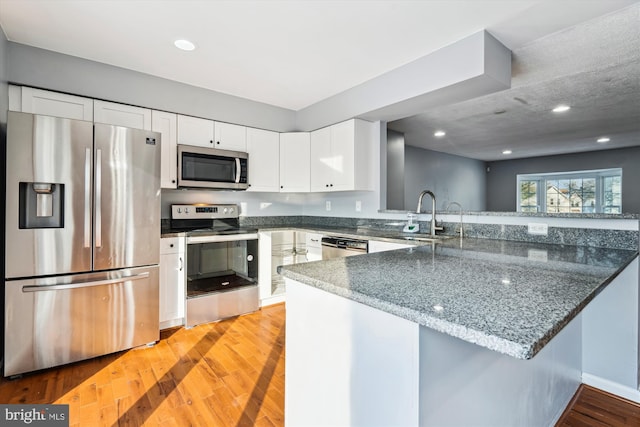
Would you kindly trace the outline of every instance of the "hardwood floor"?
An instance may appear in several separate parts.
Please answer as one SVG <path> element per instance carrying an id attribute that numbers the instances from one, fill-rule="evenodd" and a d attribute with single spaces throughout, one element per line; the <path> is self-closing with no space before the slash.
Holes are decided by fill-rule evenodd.
<path id="1" fill-rule="evenodd" d="M 602 427 L 609 426 L 613 427 L 632 426 L 636 427 L 640 425 L 640 405 L 583 384 L 581 386 L 556 425 L 556 427 Z"/>
<path id="2" fill-rule="evenodd" d="M 202 325 L 189 329 L 180 328 L 161 332 L 161 340 L 153 347 L 139 348 L 28 375 L 16 380 L 0 379 L 0 403 L 56 403 L 69 404 L 71 426 L 258 426 L 271 427 L 284 425 L 284 375 L 285 305 L 279 304 L 263 308 L 259 312 L 219 322 Z"/>
<path id="3" fill-rule="evenodd" d="M 152 347 L 139 348 L 28 375 L 16 380 L 0 379 L 0 403 L 62 403 L 70 405 L 70 426 L 236 426 L 254 426 L 271 427 L 284 425 L 284 382 L 285 304 L 264 307 L 259 312 L 215 323 L 201 325 L 188 330 L 180 328 L 163 331 L 160 342 Z M 582 385 L 556 426 L 560 427 L 601 426 L 640 426 L 640 406 L 588 386 Z"/>

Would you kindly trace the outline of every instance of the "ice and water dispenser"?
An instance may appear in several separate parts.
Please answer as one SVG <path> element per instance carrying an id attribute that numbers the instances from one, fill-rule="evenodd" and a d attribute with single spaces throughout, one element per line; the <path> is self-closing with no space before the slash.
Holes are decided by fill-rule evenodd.
<path id="1" fill-rule="evenodd" d="M 19 229 L 46 228 L 64 228 L 64 184 L 54 183 L 30 182 L 19 182 Z"/>

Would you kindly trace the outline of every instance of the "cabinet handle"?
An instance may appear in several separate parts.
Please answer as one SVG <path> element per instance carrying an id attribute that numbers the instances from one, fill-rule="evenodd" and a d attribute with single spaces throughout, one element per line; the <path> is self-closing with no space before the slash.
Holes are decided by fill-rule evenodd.
<path id="1" fill-rule="evenodd" d="M 330 184 L 330 187 L 333 187 L 333 184 Z"/>
<path id="2" fill-rule="evenodd" d="M 328 188 L 329 186 L 329 184 L 327 184 L 324 186 Z"/>
<path id="3" fill-rule="evenodd" d="M 212 145 L 214 141 L 212 140 L 210 140 L 210 142 Z"/>
<path id="4" fill-rule="evenodd" d="M 174 185 L 176 182 L 176 180 L 171 180 L 171 181 Z"/>
<path id="5" fill-rule="evenodd" d="M 220 141 L 215 142 L 219 145 L 220 143 Z"/>
<path id="6" fill-rule="evenodd" d="M 179 263 L 180 267 L 179 265 L 179 271 L 182 271 L 183 269 L 183 261 L 182 257 L 179 257 L 179 261 L 180 265 Z"/>
<path id="7" fill-rule="evenodd" d="M 174 247 L 174 244 L 171 243 L 169 246 L 172 248 Z"/>
<path id="8" fill-rule="evenodd" d="M 279 187 L 282 189 L 285 187 L 281 186 Z"/>

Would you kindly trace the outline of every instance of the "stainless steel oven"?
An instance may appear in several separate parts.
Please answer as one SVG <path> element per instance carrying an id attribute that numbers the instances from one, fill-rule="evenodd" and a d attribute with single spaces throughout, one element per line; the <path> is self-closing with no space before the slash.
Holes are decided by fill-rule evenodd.
<path id="1" fill-rule="evenodd" d="M 259 308 L 258 275 L 258 230 L 243 230 L 238 225 L 238 209 L 236 205 L 172 205 L 172 228 L 177 231 L 186 229 L 186 288 L 185 326 L 189 327 L 255 311 Z"/>

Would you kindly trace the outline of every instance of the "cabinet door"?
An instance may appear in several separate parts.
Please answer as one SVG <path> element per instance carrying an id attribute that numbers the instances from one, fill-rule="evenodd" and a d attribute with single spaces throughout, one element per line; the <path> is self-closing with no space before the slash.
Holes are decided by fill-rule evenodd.
<path id="1" fill-rule="evenodd" d="M 246 152 L 247 150 L 247 128 L 243 126 L 220 122 L 214 122 L 215 140 L 215 148 L 235 151 Z"/>
<path id="2" fill-rule="evenodd" d="M 178 144 L 182 144 L 205 147 L 214 148 L 214 122 L 211 120 L 203 119 L 189 116 L 179 115 L 177 117 L 177 140 Z"/>
<path id="3" fill-rule="evenodd" d="M 185 299 L 184 282 L 184 253 L 183 238 L 161 238 L 160 273 L 159 285 L 160 291 L 159 305 L 160 327 L 163 328 L 179 325 L 183 324 Z"/>
<path id="4" fill-rule="evenodd" d="M 249 187 L 247 191 L 264 192 L 279 192 L 279 165 L 280 161 L 279 148 L 279 134 L 275 132 L 251 128 L 247 128 L 247 150 L 249 154 L 248 173 Z"/>
<path id="5" fill-rule="evenodd" d="M 332 187 L 334 162 L 331 149 L 331 128 L 327 127 L 311 132 L 310 137 L 310 187 L 311 191 L 318 192 L 331 191 Z"/>
<path id="6" fill-rule="evenodd" d="M 349 120 L 344 122 L 330 126 L 331 134 L 331 181 L 330 186 L 332 191 L 338 191 L 355 190 L 354 182 L 355 164 L 356 160 L 354 156 L 355 138 L 355 120 Z M 366 161 L 369 159 L 358 159 L 358 161 Z"/>
<path id="7" fill-rule="evenodd" d="M 16 96 L 20 93 L 20 103 L 12 102 L 12 105 L 21 105 L 20 111 L 30 113 L 87 121 L 93 121 L 93 99 L 82 97 L 27 87 L 19 87 L 11 91 L 12 96 Z"/>
<path id="8" fill-rule="evenodd" d="M 161 187 L 173 189 L 177 188 L 177 114 L 153 110 L 152 113 L 152 131 L 161 133 Z"/>
<path id="9" fill-rule="evenodd" d="M 310 192 L 310 174 L 309 170 L 310 154 L 310 136 L 308 132 L 298 132 L 296 133 L 284 133 L 280 134 L 280 192 Z"/>
<path id="10" fill-rule="evenodd" d="M 151 110 L 143 108 L 116 103 L 97 100 L 94 100 L 94 122 L 145 130 L 151 130 Z"/>

